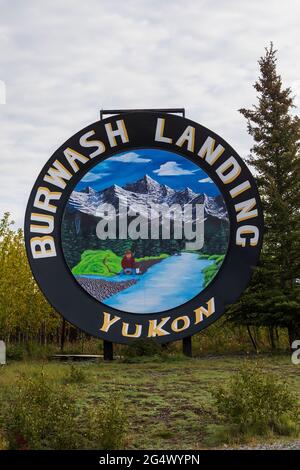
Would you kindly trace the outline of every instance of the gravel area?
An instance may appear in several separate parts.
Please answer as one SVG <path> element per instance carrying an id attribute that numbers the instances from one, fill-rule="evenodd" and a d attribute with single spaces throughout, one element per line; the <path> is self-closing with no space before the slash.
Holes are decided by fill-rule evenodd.
<path id="1" fill-rule="evenodd" d="M 92 296 L 97 300 L 101 301 L 133 285 L 138 281 L 135 280 L 131 280 L 120 282 L 112 282 L 104 280 L 97 279 L 93 279 L 78 277 L 76 279 L 85 290 Z"/>
<path id="2" fill-rule="evenodd" d="M 300 450 L 300 440 L 295 440 L 293 441 L 283 441 L 277 442 L 263 443 L 252 446 L 248 445 L 244 445 L 239 447 L 234 448 L 234 449 L 239 450 Z"/>

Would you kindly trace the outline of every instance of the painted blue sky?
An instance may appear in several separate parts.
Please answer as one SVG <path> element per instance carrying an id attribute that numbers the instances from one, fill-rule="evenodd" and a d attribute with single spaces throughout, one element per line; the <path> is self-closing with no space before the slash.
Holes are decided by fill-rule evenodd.
<path id="1" fill-rule="evenodd" d="M 123 186 L 127 183 L 134 182 L 147 174 L 157 181 L 161 184 L 165 184 L 174 189 L 182 189 L 188 187 L 197 193 L 205 193 L 208 195 L 215 195 L 220 193 L 217 187 L 203 170 L 187 159 L 172 152 L 154 149 L 139 149 L 132 151 L 124 152 L 109 158 L 95 166 L 92 170 L 87 173 L 77 185 L 75 189 L 79 191 L 89 186 L 98 191 L 106 188 L 114 184 Z"/>

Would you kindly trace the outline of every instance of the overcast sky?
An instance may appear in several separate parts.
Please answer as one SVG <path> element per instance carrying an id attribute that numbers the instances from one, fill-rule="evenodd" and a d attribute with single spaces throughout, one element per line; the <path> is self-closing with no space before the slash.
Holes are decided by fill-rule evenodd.
<path id="1" fill-rule="evenodd" d="M 300 95 L 299 27 L 300 5 L 299 0 L 225 0 L 13 0 L 0 0 L 0 80 L 6 84 L 6 104 L 0 104 L 0 213 L 10 211 L 18 226 L 22 226 L 24 213 L 29 192 L 41 168 L 57 147 L 73 134 L 98 118 L 100 108 L 126 108 L 185 107 L 188 117 L 203 124 L 221 135 L 244 157 L 249 151 L 251 141 L 246 132 L 245 120 L 236 110 L 243 106 L 248 106 L 255 102 L 255 93 L 252 87 L 258 73 L 257 60 L 272 39 L 278 51 L 279 71 L 282 75 L 284 83 Z M 3 83 L 0 90 L 4 101 Z"/>

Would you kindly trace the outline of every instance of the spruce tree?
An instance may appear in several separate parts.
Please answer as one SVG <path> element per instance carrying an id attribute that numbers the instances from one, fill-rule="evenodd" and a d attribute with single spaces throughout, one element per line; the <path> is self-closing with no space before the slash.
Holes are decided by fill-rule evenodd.
<path id="1" fill-rule="evenodd" d="M 300 337 L 300 288 L 297 280 L 300 276 L 300 171 L 299 141 L 300 135 L 300 119 L 293 113 L 294 101 L 290 88 L 283 88 L 281 76 L 277 72 L 277 64 L 276 51 L 271 43 L 270 47 L 265 49 L 265 55 L 259 59 L 260 76 L 254 85 L 259 102 L 250 109 L 240 109 L 241 114 L 247 119 L 247 128 L 254 141 L 248 161 L 256 177 L 263 206 L 265 224 L 264 245 L 259 267 L 256 271 L 250 286 L 238 304 L 232 307 L 231 314 L 236 321 L 248 324 L 267 325 L 271 328 L 278 326 L 288 327 L 290 341 Z"/>

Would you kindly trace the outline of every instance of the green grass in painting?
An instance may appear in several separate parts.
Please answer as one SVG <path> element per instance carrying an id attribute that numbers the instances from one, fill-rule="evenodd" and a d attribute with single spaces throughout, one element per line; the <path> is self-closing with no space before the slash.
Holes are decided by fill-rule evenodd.
<path id="1" fill-rule="evenodd" d="M 160 259 L 164 259 L 170 256 L 171 255 L 165 254 L 167 253 L 163 253 L 157 256 L 147 256 L 140 258 L 136 258 L 136 260 L 137 262 L 144 261 Z"/>
<path id="2" fill-rule="evenodd" d="M 82 253 L 80 262 L 71 270 L 74 275 L 99 275 L 109 277 L 116 275 L 117 273 L 121 271 L 121 257 L 118 256 L 110 250 L 86 250 Z"/>
<path id="3" fill-rule="evenodd" d="M 222 263 L 225 257 L 225 255 L 217 255 L 219 254 L 211 255 L 203 255 L 201 254 L 199 255 L 201 259 L 206 259 L 214 261 L 211 265 L 203 269 L 204 279 L 204 285 L 207 286 L 213 279 L 219 270 Z"/>
<path id="4" fill-rule="evenodd" d="M 210 255 L 209 254 L 201 253 L 199 255 L 199 259 L 209 259 Z"/>
<path id="5" fill-rule="evenodd" d="M 97 275 L 101 276 L 110 277 L 114 276 L 120 272 L 122 268 L 121 264 L 122 258 L 114 253 L 112 250 L 86 250 L 82 253 L 80 262 L 72 269 L 72 273 L 77 276 L 84 275 Z M 148 256 L 141 258 L 136 259 L 137 262 L 153 260 L 158 259 L 163 259 L 168 257 L 170 255 L 164 253 L 157 256 Z"/>

